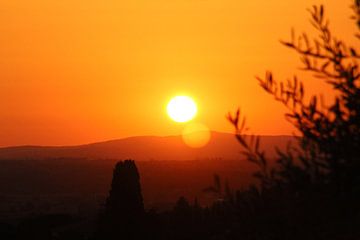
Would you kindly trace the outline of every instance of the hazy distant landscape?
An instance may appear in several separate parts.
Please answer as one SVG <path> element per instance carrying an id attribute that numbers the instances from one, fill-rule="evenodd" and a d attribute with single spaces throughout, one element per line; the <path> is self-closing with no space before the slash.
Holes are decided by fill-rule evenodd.
<path id="1" fill-rule="evenodd" d="M 14 217 L 19 215 L 24 216 L 31 214 L 65 212 L 71 214 L 91 214 L 95 214 L 97 209 L 104 201 L 108 193 L 114 166 L 118 160 L 129 158 L 136 159 L 141 178 L 142 191 L 146 208 L 165 209 L 171 208 L 180 195 L 192 200 L 197 198 L 202 205 L 206 205 L 214 201 L 214 196 L 203 191 L 207 187 L 213 184 L 213 175 L 218 174 L 223 182 L 227 181 L 232 189 L 243 188 L 254 182 L 252 174 L 256 167 L 245 159 L 240 153 L 241 149 L 233 134 L 213 132 L 211 141 L 204 148 L 194 149 L 187 146 L 183 143 L 181 136 L 157 137 L 152 136 L 136 137 L 77 146 L 61 147 L 25 146 L 0 148 L 0 195 L 2 199 L 0 207 L 0 218 Z M 273 156 L 275 146 L 285 147 L 294 138 L 289 136 L 262 136 L 262 146 L 269 154 Z"/>
<path id="2" fill-rule="evenodd" d="M 248 161 L 240 154 L 241 148 L 233 134 L 213 132 L 210 142 L 204 148 L 191 148 L 186 145 L 180 136 L 157 137 L 153 136 L 141 136 L 76 146 L 20 146 L 0 148 L 0 195 L 2 199 L 0 206 L 0 218 L 19 217 L 34 214 L 64 212 L 70 214 L 77 214 L 81 211 L 87 214 L 95 214 L 99 206 L 104 203 L 110 185 L 114 167 L 117 161 L 129 158 L 136 160 L 141 177 L 142 190 L 146 208 L 165 209 L 171 208 L 179 197 L 183 196 L 191 200 L 198 199 L 202 205 L 210 204 L 214 199 L 214 195 L 202 191 L 213 183 L 213 175 L 218 174 L 223 181 L 227 181 L 233 189 L 244 188 L 255 181 L 252 175 L 256 167 Z M 288 143 L 295 140 L 292 136 L 261 136 L 261 145 L 270 157 L 275 155 L 275 147 L 285 148 Z"/>
<path id="3" fill-rule="evenodd" d="M 165 137 L 147 136 L 132 137 L 122 139 L 76 146 L 63 146 L 59 147 L 45 146 L 21 146 L 0 148 L 0 160 L 19 159 L 23 160 L 30 159 L 76 158 L 99 159 L 123 159 L 130 158 L 138 161 L 157 160 L 197 160 L 214 159 L 237 160 L 241 158 L 241 147 L 238 143 L 234 135 L 229 133 L 212 132 L 210 142 L 205 146 L 201 148 L 190 148 L 185 144 L 180 136 L 169 136 Z M 261 136 L 261 147 L 265 150 L 269 157 L 275 156 L 275 147 L 281 149 L 285 149 L 289 141 L 294 141 L 294 138 L 290 136 Z"/>
<path id="4" fill-rule="evenodd" d="M 79 209 L 83 208 L 95 213 L 107 196 L 116 160 L 96 160 L 92 161 L 81 159 L 55 159 L 51 160 L 24 160 L 0 161 L 0 195 L 2 199 L 0 209 L 0 218 L 16 217 L 19 213 L 24 216 L 31 214 L 64 212 L 71 214 L 78 214 Z M 223 180 L 227 180 L 235 190 L 252 182 L 251 171 L 255 168 L 245 161 L 196 160 L 194 161 L 145 161 L 137 163 L 141 177 L 142 190 L 146 208 L 167 209 L 173 206 L 179 196 L 184 196 L 193 201 L 196 196 L 203 206 L 213 201 L 213 196 L 202 191 L 207 187 L 213 184 L 213 176 L 216 172 Z"/>

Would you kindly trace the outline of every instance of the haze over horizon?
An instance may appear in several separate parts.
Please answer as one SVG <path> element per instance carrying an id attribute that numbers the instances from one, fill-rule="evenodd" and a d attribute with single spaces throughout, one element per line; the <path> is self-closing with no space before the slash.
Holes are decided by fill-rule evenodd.
<path id="1" fill-rule="evenodd" d="M 129 136 L 119 137 L 111 139 L 101 139 L 97 141 L 79 143 L 75 144 L 65 144 L 67 145 L 61 144 L 48 145 L 36 144 L 30 144 L 10 145 L 0 145 L 0 148 L 17 147 L 27 146 L 44 147 L 68 147 L 79 146 L 95 144 L 100 143 L 104 143 L 114 141 L 130 139 L 134 138 L 151 137 L 161 138 L 176 137 L 180 137 L 182 136 L 181 132 L 180 134 L 160 135 L 150 135 L 152 134 L 146 135 L 141 135 Z M 269 134 L 267 135 L 257 135 L 255 136 L 266 137 L 292 137 L 297 135 L 291 134 Z M 228 132 L 210 131 L 211 134 L 223 134 L 230 135 L 235 138 L 236 140 L 234 131 L 232 132 Z M 248 134 L 251 135 L 253 134 Z"/>
<path id="2" fill-rule="evenodd" d="M 155 160 L 199 160 L 210 159 L 233 160 L 245 159 L 240 153 L 243 150 L 233 134 L 213 132 L 211 138 L 204 146 L 194 148 L 189 146 L 180 135 L 163 137 L 151 136 L 140 136 L 93 143 L 81 145 L 67 146 L 16 146 L 0 148 L 0 160 L 31 160 L 54 159 L 63 158 L 100 160 L 109 159 L 133 159 L 138 161 Z M 268 157 L 272 158 L 276 155 L 275 147 L 284 150 L 290 141 L 294 143 L 294 138 L 290 136 L 262 136 L 260 145 L 261 149 L 265 151 Z"/>

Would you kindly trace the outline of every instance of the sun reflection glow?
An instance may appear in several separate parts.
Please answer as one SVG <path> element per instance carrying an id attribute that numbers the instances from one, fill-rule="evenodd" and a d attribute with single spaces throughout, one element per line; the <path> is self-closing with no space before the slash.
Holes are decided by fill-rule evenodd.
<path id="1" fill-rule="evenodd" d="M 211 134 L 209 128 L 204 125 L 200 123 L 191 123 L 187 125 L 186 125 L 182 133 L 182 136 L 184 143 L 190 147 L 196 148 L 200 148 L 203 147 L 208 144 L 209 140 L 210 142 Z"/>

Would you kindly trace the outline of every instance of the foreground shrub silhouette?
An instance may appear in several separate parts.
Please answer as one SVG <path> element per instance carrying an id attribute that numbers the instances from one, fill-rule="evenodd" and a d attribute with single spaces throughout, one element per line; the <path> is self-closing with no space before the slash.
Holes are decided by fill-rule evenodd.
<path id="1" fill-rule="evenodd" d="M 321 96 L 313 96 L 306 102 L 303 84 L 296 76 L 291 80 L 285 82 L 276 80 L 271 72 L 267 72 L 265 78 L 257 78 L 262 88 L 288 109 L 286 117 L 300 133 L 296 144 L 290 144 L 285 152 L 277 150 L 276 165 L 272 166 L 264 151 L 261 150 L 259 137 L 249 137 L 246 133 L 246 123 L 239 110 L 234 115 L 229 114 L 228 119 L 235 127 L 237 139 L 243 148 L 243 154 L 252 162 L 259 166 L 259 171 L 254 174 L 260 180 L 260 184 L 247 191 L 238 193 L 241 202 L 240 206 L 248 205 L 252 207 L 254 214 L 258 213 L 271 224 L 278 223 L 276 227 L 285 227 L 281 234 L 271 229 L 264 232 L 267 240 L 273 234 L 278 238 L 292 232 L 307 238 L 318 239 L 324 239 L 332 235 L 334 239 L 346 236 L 350 239 L 356 239 L 359 235 L 359 208 L 358 203 L 360 199 L 360 81 L 359 62 L 360 56 L 355 48 L 333 36 L 326 19 L 323 6 L 315 6 L 309 11 L 311 15 L 311 23 L 320 35 L 312 40 L 306 33 L 298 36 L 292 31 L 291 41 L 281 41 L 284 45 L 294 50 L 300 55 L 304 71 L 313 73 L 314 77 L 324 82 L 332 87 L 336 96 L 331 105 L 325 105 Z M 360 1 L 356 0 L 352 7 L 356 14 L 351 18 L 356 19 L 358 30 L 360 30 Z M 255 224 L 259 221 L 253 218 Z M 358 39 L 360 34 L 355 34 Z"/>
<path id="2" fill-rule="evenodd" d="M 319 33 L 319 37 L 311 40 L 306 33 L 297 37 L 293 31 L 291 41 L 281 43 L 298 52 L 304 65 L 303 70 L 314 73 L 314 77 L 328 84 L 334 89 L 336 96 L 333 103 L 327 107 L 320 96 L 311 96 L 309 103 L 303 99 L 305 91 L 302 83 L 296 76 L 285 83 L 274 79 L 271 72 L 267 73 L 265 79 L 258 78 L 261 87 L 278 101 L 285 105 L 289 111 L 286 115 L 287 119 L 296 127 L 301 136 L 299 140 L 299 146 L 289 146 L 287 153 L 278 151 L 277 168 L 269 168 L 265 154 L 260 150 L 259 138 L 255 138 L 251 141 L 247 141 L 244 131 L 245 119 L 241 117 L 238 110 L 235 116 L 229 115 L 229 119 L 236 129 L 236 136 L 240 143 L 245 149 L 244 153 L 249 160 L 259 165 L 261 169 L 257 175 L 261 180 L 264 188 L 276 185 L 301 192 L 302 188 L 325 185 L 330 186 L 338 193 L 350 194 L 354 193 L 358 194 L 360 189 L 360 162 L 359 158 L 360 140 L 360 75 L 358 63 L 360 57 L 354 47 L 349 46 L 344 42 L 333 36 L 329 27 L 329 22 L 325 19 L 323 6 L 314 6 L 310 11 L 312 24 Z M 355 1 L 354 8 L 357 20 L 359 17 L 359 1 Z M 360 31 L 359 19 L 357 23 Z"/>

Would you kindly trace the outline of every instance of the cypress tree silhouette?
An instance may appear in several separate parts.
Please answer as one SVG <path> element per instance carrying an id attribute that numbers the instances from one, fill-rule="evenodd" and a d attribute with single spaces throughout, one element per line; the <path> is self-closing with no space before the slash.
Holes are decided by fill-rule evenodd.
<path id="1" fill-rule="evenodd" d="M 107 199 L 106 204 L 106 213 L 111 215 L 112 214 L 119 217 L 124 218 L 135 218 L 143 216 L 144 212 L 143 198 L 141 193 L 140 178 L 137 168 L 133 160 L 125 160 L 117 163 L 114 170 L 110 193 Z"/>
<path id="2" fill-rule="evenodd" d="M 99 230 L 96 237 L 99 239 L 137 239 L 141 238 L 141 234 L 143 234 L 145 213 L 141 191 L 140 178 L 137 168 L 133 160 L 125 160 L 117 163 L 114 169 L 112 182 L 110 192 L 105 204 L 105 210 L 101 217 L 100 215 Z"/>

